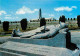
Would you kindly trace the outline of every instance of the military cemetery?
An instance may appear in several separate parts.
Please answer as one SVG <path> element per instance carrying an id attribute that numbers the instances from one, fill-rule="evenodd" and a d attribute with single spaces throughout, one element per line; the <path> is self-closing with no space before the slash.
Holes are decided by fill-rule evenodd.
<path id="1" fill-rule="evenodd" d="M 80 56 L 80 13 L 79 8 L 78 4 L 79 6 L 79 1 L 68 1 L 61 0 L 61 1 L 56 0 L 52 1 L 53 0 L 49 1 L 49 0 L 44 1 L 40 0 L 36 0 L 32 1 L 33 0 L 28 1 L 24 0 L 23 1 L 21 0 L 17 1 L 15 0 L 9 1 L 11 0 L 5 0 L 5 2 L 1 0 L 0 1 L 1 3 L 2 1 L 0 12 L 0 56 Z M 21 9 L 14 9 L 16 8 L 20 8 Z M 4 12 L 5 8 L 7 8 L 6 11 L 5 10 Z M 20 6 L 24 6 L 21 8 L 20 7 Z M 75 3 L 73 5 L 73 2 Z M 16 13 L 14 12 L 15 10 L 16 12 Z M 76 6 L 72 6 L 74 5 L 75 5 Z M 11 12 L 11 16 L 10 14 Z M 36 9 L 37 8 L 39 9 Z M 1 10 L 2 9 L 4 10 Z"/>

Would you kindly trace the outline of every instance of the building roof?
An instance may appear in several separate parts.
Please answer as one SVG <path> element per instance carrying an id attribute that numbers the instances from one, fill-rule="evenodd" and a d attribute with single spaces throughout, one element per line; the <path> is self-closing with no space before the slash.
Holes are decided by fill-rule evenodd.
<path id="1" fill-rule="evenodd" d="M 45 18 L 46 20 L 50 19 L 54 19 L 52 18 Z M 30 19 L 33 20 L 39 20 L 37 19 Z"/>

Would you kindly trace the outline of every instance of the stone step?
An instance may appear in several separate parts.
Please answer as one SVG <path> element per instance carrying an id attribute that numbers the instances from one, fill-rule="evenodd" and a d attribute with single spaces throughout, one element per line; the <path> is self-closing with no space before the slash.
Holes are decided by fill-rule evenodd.
<path id="1" fill-rule="evenodd" d="M 5 51 L 1 51 L 0 49 L 0 56 L 26 56 L 28 55 L 24 55 L 15 53 Z"/>
<path id="2" fill-rule="evenodd" d="M 38 49 L 39 46 L 37 46 L 37 49 L 36 48 L 34 48 L 36 46 L 31 44 L 23 44 L 23 43 L 19 43 L 19 42 L 11 42 L 11 41 L 9 41 L 5 43 L 0 46 L 0 49 L 1 51 L 11 52 L 11 53 L 22 54 L 22 55 L 28 55 L 28 56 L 43 56 L 45 54 L 41 51 L 36 50 Z M 33 47 L 34 46 L 34 47 Z"/>
<path id="3" fill-rule="evenodd" d="M 31 56 L 56 56 L 54 55 L 59 56 L 65 56 L 66 55 L 67 56 L 72 56 L 73 54 L 74 53 L 70 50 L 65 48 L 57 47 L 53 47 L 41 45 L 32 44 L 28 44 L 16 42 L 9 41 L 5 43 L 4 43 L 0 46 L 0 50 L 3 51 L 4 51 L 12 53 L 24 55 Z M 6 52 L 2 52 L 4 53 Z M 4 54 L 2 55 L 4 56 Z M 64 53 L 65 55 L 63 55 Z M 57 52 L 57 50 L 58 50 L 58 51 Z M 1 52 L 1 54 L 2 54 L 2 53 Z M 57 55 L 57 53 L 58 53 L 58 54 Z M 68 55 L 68 54 L 69 54 L 70 55 Z M 11 56 L 12 56 L 12 55 L 11 54 Z"/>
<path id="4" fill-rule="evenodd" d="M 4 48 L 0 48 L 1 51 L 0 51 L 2 55 L 9 55 L 16 56 L 21 56 L 19 55 L 23 56 L 27 56 L 25 55 L 32 56 L 36 56 L 34 55 L 38 56 L 42 56 L 44 55 L 34 54 L 26 52 L 18 51 L 10 49 Z M 15 55 L 15 54 L 16 54 L 17 55 Z"/>

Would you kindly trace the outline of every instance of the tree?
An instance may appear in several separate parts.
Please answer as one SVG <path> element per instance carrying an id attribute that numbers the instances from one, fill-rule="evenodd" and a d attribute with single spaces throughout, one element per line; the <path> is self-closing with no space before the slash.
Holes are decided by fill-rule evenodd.
<path id="1" fill-rule="evenodd" d="M 72 17 L 71 20 L 72 22 Z"/>
<path id="2" fill-rule="evenodd" d="M 74 19 L 75 21 L 75 18 Z"/>
<path id="3" fill-rule="evenodd" d="M 69 22 L 69 17 L 68 20 Z"/>
<path id="4" fill-rule="evenodd" d="M 46 21 L 45 18 L 41 18 L 40 21 L 40 27 L 46 25 Z"/>
<path id="5" fill-rule="evenodd" d="M 64 15 L 61 16 L 63 17 L 60 16 L 59 21 L 60 23 L 60 21 L 65 23 L 66 19 Z"/>
<path id="6" fill-rule="evenodd" d="M 4 21 L 3 24 L 3 29 L 4 31 L 8 31 L 9 27 L 9 22 L 8 21 Z"/>
<path id="7" fill-rule="evenodd" d="M 66 23 L 65 22 L 66 20 L 64 15 L 62 15 L 62 22 Z"/>
<path id="8" fill-rule="evenodd" d="M 27 26 L 27 19 L 25 18 L 23 19 L 22 19 L 20 23 L 21 23 L 21 26 L 22 30 L 26 30 Z"/>
<path id="9" fill-rule="evenodd" d="M 0 19 L 0 23 L 1 25 L 1 21 Z"/>
<path id="10" fill-rule="evenodd" d="M 60 15 L 59 22 L 59 24 L 62 19 L 62 17 Z"/>
<path id="11" fill-rule="evenodd" d="M 80 15 L 77 16 L 77 22 L 79 28 L 80 26 Z"/>
<path id="12" fill-rule="evenodd" d="M 56 19 L 55 20 L 56 22 Z"/>

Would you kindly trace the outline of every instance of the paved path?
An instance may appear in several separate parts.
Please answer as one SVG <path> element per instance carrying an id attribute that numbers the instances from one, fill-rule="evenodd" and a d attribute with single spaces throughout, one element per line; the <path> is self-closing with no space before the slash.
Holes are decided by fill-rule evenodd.
<path id="1" fill-rule="evenodd" d="M 11 37 L 0 37 L 0 42 L 5 42 L 6 41 Z"/>
<path id="2" fill-rule="evenodd" d="M 77 45 L 80 49 L 80 32 L 71 32 L 71 42 L 72 42 L 76 44 L 77 44 Z"/>

